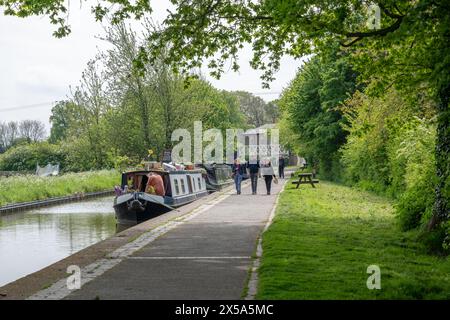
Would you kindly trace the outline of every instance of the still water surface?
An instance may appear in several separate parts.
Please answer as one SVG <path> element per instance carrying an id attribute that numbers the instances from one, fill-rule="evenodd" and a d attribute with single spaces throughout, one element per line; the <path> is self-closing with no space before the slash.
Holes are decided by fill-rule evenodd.
<path id="1" fill-rule="evenodd" d="M 112 206 L 114 197 L 105 197 L 82 202 L 77 202 L 17 213 L 0 215 L 0 287 L 6 284 L 43 268 L 91 245 L 107 238 L 114 234 L 117 229 Z"/>

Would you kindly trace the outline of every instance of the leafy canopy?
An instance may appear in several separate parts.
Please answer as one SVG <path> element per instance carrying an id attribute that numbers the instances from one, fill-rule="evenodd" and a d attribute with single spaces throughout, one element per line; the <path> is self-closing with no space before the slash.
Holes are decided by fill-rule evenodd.
<path id="1" fill-rule="evenodd" d="M 254 54 L 250 65 L 263 71 L 262 78 L 266 87 L 274 78 L 274 72 L 280 67 L 280 58 L 285 54 L 297 57 L 328 49 L 330 42 L 339 42 L 344 46 L 364 45 L 376 53 L 383 49 L 389 49 L 370 66 L 370 71 L 390 70 L 384 74 L 391 74 L 390 65 L 399 70 L 399 64 L 406 68 L 418 67 L 416 78 L 425 74 L 443 78 L 443 68 L 449 65 L 448 59 L 436 59 L 448 53 L 449 2 L 445 0 L 379 0 L 375 1 L 345 0 L 317 0 L 313 1 L 283 0 L 238 1 L 234 0 L 170 0 L 172 9 L 162 25 L 162 30 L 150 36 L 151 46 L 147 52 L 153 60 L 157 59 L 162 51 L 170 48 L 166 59 L 174 68 L 187 73 L 207 60 L 213 76 L 219 77 L 229 63 L 235 71 L 239 68 L 238 51 L 246 44 L 251 44 Z M 4 14 L 22 17 L 37 15 L 48 15 L 52 24 L 59 25 L 54 36 L 61 37 L 71 32 L 67 20 L 67 6 L 63 0 L 0 0 L 0 6 L 5 8 Z M 114 24 L 129 18 L 139 19 L 153 11 L 149 0 L 100 0 L 91 10 L 99 22 L 108 15 Z M 380 29 L 370 29 L 368 23 L 371 18 L 367 7 L 372 4 L 377 4 L 381 11 Z M 386 67 L 380 69 L 381 63 L 391 62 Z M 372 55 L 364 59 L 373 59 Z"/>
<path id="2" fill-rule="evenodd" d="M 187 73 L 207 61 L 213 76 L 219 77 L 229 65 L 235 70 L 239 70 L 238 51 L 249 43 L 253 50 L 252 66 L 263 71 L 262 77 L 263 85 L 268 87 L 280 65 L 280 60 L 283 55 L 298 57 L 329 49 L 330 43 L 339 42 L 345 47 L 351 46 L 358 54 L 361 67 L 369 75 L 378 77 L 382 85 L 391 82 L 410 85 L 411 83 L 434 87 L 449 83 L 450 48 L 448 35 L 450 31 L 450 2 L 446 0 L 313 0 L 304 1 L 294 0 L 262 0 L 258 1 L 234 0 L 171 0 L 171 9 L 160 30 L 149 36 L 150 48 L 143 48 L 139 59 L 157 60 L 169 45 L 165 61 L 176 70 Z M 37 15 L 47 15 L 53 24 L 58 25 L 55 36 L 62 37 L 70 33 L 66 2 L 62 0 L 0 0 L 0 7 L 5 7 L 4 14 L 22 17 Z M 91 10 L 99 22 L 108 16 L 114 25 L 129 18 L 140 19 L 152 12 L 150 0 L 98 0 Z M 369 23 L 372 17 L 368 9 L 372 4 L 377 4 L 381 11 L 379 28 L 372 29 Z"/>
<path id="3" fill-rule="evenodd" d="M 58 26 L 53 35 L 59 38 L 66 36 L 71 32 L 70 26 L 68 24 L 68 8 L 69 2 L 62 0 L 0 0 L 0 7 L 5 7 L 4 14 L 20 17 L 36 16 L 40 16 L 44 15 L 49 17 L 51 23 Z M 108 13 L 111 17 L 111 21 L 116 24 L 128 18 L 134 18 L 139 19 L 143 17 L 144 13 L 149 13 L 152 11 L 148 0 L 136 0 L 132 1 L 124 0 L 98 0 L 96 5 L 91 7 L 91 11 L 95 16 L 96 20 L 101 21 Z M 81 3 L 87 0 L 80 0 Z"/>

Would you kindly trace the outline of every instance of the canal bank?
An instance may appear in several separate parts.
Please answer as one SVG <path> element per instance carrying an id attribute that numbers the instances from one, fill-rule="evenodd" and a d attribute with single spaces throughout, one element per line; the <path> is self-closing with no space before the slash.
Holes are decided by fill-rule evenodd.
<path id="1" fill-rule="evenodd" d="M 68 266 L 72 265 L 76 265 L 83 268 L 103 258 L 123 246 L 134 241 L 141 235 L 162 225 L 189 213 L 198 207 L 223 195 L 224 193 L 231 192 L 232 188 L 230 187 L 220 192 L 214 193 L 206 197 L 185 206 L 181 208 L 162 215 L 116 234 L 111 237 L 76 253 L 41 270 L 19 279 L 0 288 L 0 299 L 25 299 L 33 294 L 50 286 L 59 280 L 68 277 L 66 271 Z"/>
<path id="2" fill-rule="evenodd" d="M 114 189 L 109 189 L 111 190 L 106 190 L 94 192 L 82 193 L 82 192 L 71 195 L 60 197 L 52 197 L 47 199 L 15 203 L 5 205 L 0 207 L 0 215 L 2 214 L 16 212 L 38 208 L 51 206 L 64 203 L 81 201 L 85 200 L 114 194 Z"/>

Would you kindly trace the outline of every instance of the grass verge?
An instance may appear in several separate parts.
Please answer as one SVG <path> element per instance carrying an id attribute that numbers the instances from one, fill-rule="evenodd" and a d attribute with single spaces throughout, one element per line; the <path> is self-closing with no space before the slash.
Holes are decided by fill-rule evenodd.
<path id="1" fill-rule="evenodd" d="M 83 192 L 91 192 L 100 191 L 113 188 L 115 184 L 120 184 L 120 175 L 117 171 L 109 170 L 103 170 L 99 171 L 94 171 L 79 173 L 70 173 L 54 177 L 38 177 L 33 175 L 4 177 L 0 177 L 0 206 L 8 204 L 29 201 L 46 199 L 52 197 L 65 196 Z"/>
<path id="2" fill-rule="evenodd" d="M 397 226 L 393 208 L 388 199 L 340 185 L 322 181 L 316 189 L 304 184 L 298 190 L 290 183 L 280 197 L 273 223 L 263 237 L 263 255 L 260 269 L 257 299 L 450 299 L 450 261 L 447 257 L 428 256 L 425 248 L 417 240 L 417 232 L 401 232 Z M 366 283 L 369 276 L 367 269 L 369 265 L 379 265 L 381 272 L 381 290 L 368 290 Z"/>

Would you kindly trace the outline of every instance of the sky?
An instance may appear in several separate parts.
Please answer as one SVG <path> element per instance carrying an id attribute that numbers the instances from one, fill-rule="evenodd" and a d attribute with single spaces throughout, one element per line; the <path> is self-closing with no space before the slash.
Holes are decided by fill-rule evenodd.
<path id="1" fill-rule="evenodd" d="M 95 22 L 94 18 L 90 11 L 90 2 L 81 2 L 75 1 L 71 3 L 69 14 L 69 22 L 72 31 L 69 36 L 59 39 L 52 36 L 55 26 L 51 25 L 47 17 L 35 17 L 21 18 L 6 16 L 0 10 L 0 121 L 18 121 L 28 119 L 39 120 L 45 123 L 48 131 L 50 127 L 49 120 L 51 109 L 55 102 L 70 96 L 70 86 L 75 87 L 79 81 L 88 61 L 93 58 L 99 51 L 107 49 L 108 45 L 98 37 L 104 34 L 103 26 L 99 22 Z M 271 89 L 262 89 L 260 77 L 261 73 L 252 69 L 248 62 L 252 56 L 251 47 L 246 47 L 239 53 L 239 60 L 241 67 L 239 72 L 228 71 L 218 80 L 208 77 L 206 67 L 202 72 L 216 88 L 228 90 L 243 90 L 251 92 L 268 101 L 275 99 L 294 77 L 301 61 L 288 57 L 282 58 L 280 71 L 276 75 L 276 79 L 271 85 Z M 151 1 L 154 11 L 151 17 L 157 21 L 162 21 L 165 15 L 168 1 Z M 140 27 L 133 22 L 135 27 Z"/>

